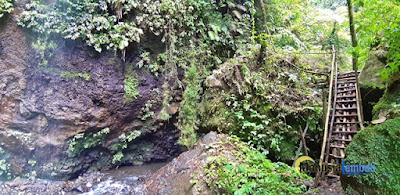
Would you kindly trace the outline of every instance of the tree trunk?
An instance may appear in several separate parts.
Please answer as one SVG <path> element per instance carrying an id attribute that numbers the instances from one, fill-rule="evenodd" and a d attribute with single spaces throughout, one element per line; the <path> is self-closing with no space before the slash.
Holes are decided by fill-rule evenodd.
<path id="1" fill-rule="evenodd" d="M 353 64 L 353 69 L 355 72 L 357 86 L 357 95 L 358 103 L 357 101 L 358 107 L 358 116 L 360 123 L 361 128 L 364 128 L 363 123 L 364 121 L 363 116 L 362 101 L 360 91 L 358 76 L 358 59 L 357 54 L 354 50 L 357 46 L 357 36 L 355 28 L 354 15 L 354 7 L 352 1 L 353 0 L 347 0 L 348 7 L 349 19 L 350 28 L 351 38 L 353 50 L 352 54 L 353 58 L 352 60 Z"/>
<path id="2" fill-rule="evenodd" d="M 357 47 L 357 36 L 355 28 L 354 19 L 354 8 L 351 0 L 347 0 L 348 7 L 349 19 L 350 29 L 352 45 L 353 49 L 356 47 Z M 355 51 L 353 51 L 353 69 L 354 71 L 358 71 L 358 60 L 357 55 Z"/>

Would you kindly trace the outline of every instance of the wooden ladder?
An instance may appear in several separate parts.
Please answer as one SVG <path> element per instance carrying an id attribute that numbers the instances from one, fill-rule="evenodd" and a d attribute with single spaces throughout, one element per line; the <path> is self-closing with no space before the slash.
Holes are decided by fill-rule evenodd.
<path id="1" fill-rule="evenodd" d="M 353 139 L 354 135 L 361 129 L 363 128 L 363 123 L 362 112 L 358 81 L 358 72 L 354 71 L 344 72 L 338 75 L 338 67 L 334 53 L 333 57 L 329 98 L 328 109 L 326 116 L 325 128 L 324 133 L 324 138 L 319 165 L 321 169 L 317 175 L 316 178 L 316 186 L 320 178 L 325 180 L 325 176 L 336 178 L 339 178 L 340 173 L 332 171 L 328 173 L 322 170 L 322 166 L 340 166 L 342 160 L 345 156 L 345 149 Z"/>

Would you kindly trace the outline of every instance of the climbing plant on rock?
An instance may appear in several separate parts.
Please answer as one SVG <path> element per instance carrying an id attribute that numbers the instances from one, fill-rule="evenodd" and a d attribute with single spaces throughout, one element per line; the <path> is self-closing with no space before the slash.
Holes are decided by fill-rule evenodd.
<path id="1" fill-rule="evenodd" d="M 22 13 L 21 19 L 19 24 L 41 34 L 59 34 L 68 39 L 83 39 L 89 46 L 93 46 L 99 53 L 105 49 L 114 51 L 121 50 L 124 58 L 126 48 L 133 42 L 140 42 L 140 38 L 147 30 L 155 34 L 163 36 L 163 42 L 168 42 L 168 36 L 173 34 L 178 44 L 182 45 L 191 37 L 200 35 L 210 41 L 214 41 L 216 45 L 232 45 L 232 34 L 236 32 L 243 35 L 245 24 L 240 22 L 235 22 L 231 15 L 224 15 L 217 11 L 219 6 L 215 2 L 210 0 L 204 1 L 180 1 L 164 0 L 158 1 L 142 0 L 138 1 L 130 0 L 103 0 L 99 1 L 91 0 L 86 1 L 72 0 L 58 0 L 52 5 L 45 4 L 38 0 L 35 0 L 26 6 L 26 11 Z M 245 20 L 250 18 L 241 15 L 241 19 Z M 132 16 L 134 12 L 136 16 Z"/>

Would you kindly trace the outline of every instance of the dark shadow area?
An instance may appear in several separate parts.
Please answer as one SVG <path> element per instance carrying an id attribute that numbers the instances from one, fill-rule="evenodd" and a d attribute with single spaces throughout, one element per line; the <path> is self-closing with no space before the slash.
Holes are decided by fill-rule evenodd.
<path id="1" fill-rule="evenodd" d="M 383 95 L 384 93 L 384 89 L 375 88 L 369 87 L 364 87 L 366 88 L 361 88 L 361 92 L 363 111 L 364 121 L 372 121 L 373 114 L 372 113 L 373 107 L 379 100 Z"/>

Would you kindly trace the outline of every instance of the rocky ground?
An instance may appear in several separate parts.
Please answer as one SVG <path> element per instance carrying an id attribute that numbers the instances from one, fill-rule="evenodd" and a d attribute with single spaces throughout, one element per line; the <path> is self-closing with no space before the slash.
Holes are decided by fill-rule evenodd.
<path id="1" fill-rule="evenodd" d="M 39 179 L 22 179 L 0 183 L 0 194 L 41 194 L 45 195 L 62 194 L 123 194 L 149 194 L 147 195 L 163 194 L 167 195 L 172 194 L 214 194 L 201 179 L 194 183 L 191 181 L 193 177 L 204 169 L 204 165 L 208 162 L 209 158 L 208 150 L 219 141 L 223 140 L 226 136 L 211 132 L 204 137 L 201 141 L 197 143 L 195 148 L 183 153 L 167 164 L 161 163 L 132 167 L 122 167 L 116 170 L 88 173 L 84 174 L 76 179 L 68 181 L 54 181 Z M 318 189 L 310 190 L 310 194 L 316 195 L 319 194 L 324 194 L 343 195 L 339 180 L 336 182 L 322 182 Z"/>

